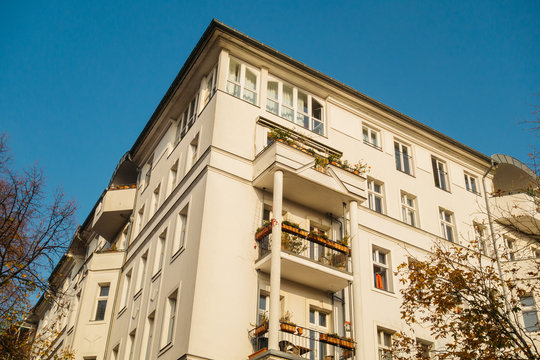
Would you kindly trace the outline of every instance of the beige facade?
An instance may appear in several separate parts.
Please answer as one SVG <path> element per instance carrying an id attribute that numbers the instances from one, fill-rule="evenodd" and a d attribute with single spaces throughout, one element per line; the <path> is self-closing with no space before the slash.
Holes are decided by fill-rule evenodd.
<path id="1" fill-rule="evenodd" d="M 79 301 L 57 343 L 75 350 L 77 359 L 265 359 L 376 359 L 395 333 L 404 327 L 399 315 L 400 285 L 393 276 L 397 266 L 412 256 L 422 257 L 435 241 L 450 241 L 466 246 L 475 236 L 475 224 L 488 224 L 482 181 L 484 173 L 487 191 L 493 192 L 491 159 L 220 23 L 211 23 L 129 153 L 122 159 L 108 187 L 76 237 L 87 253 L 71 260 L 71 275 L 62 280 L 73 302 Z M 365 172 L 319 161 L 329 155 L 366 166 Z M 417 337 L 435 348 L 443 344 L 419 328 Z M 275 130 L 289 129 L 289 142 L 268 140 Z M 106 311 L 96 319 L 96 306 L 106 297 Z M 266 220 L 273 222 L 266 234 L 254 235 Z M 294 326 L 281 325 L 288 313 Z M 41 324 L 52 316 L 41 310 Z M 109 285 L 108 295 L 99 297 L 102 287 Z M 94 251 L 94 242 L 108 250 Z M 268 327 L 258 327 L 267 317 Z M 332 340 L 333 332 L 343 339 Z"/>

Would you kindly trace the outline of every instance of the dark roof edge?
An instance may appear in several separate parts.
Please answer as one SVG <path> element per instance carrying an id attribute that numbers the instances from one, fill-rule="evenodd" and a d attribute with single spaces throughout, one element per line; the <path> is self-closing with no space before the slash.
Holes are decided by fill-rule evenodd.
<path id="1" fill-rule="evenodd" d="M 450 143 L 455 146 L 480 158 L 488 163 L 492 163 L 490 157 L 446 135 L 384 104 L 339 81 L 319 71 L 314 69 L 287 55 L 215 19 L 212 20 L 179 72 L 151 117 L 135 142 L 130 151 L 132 153 L 137 150 L 148 132 L 172 96 L 175 90 L 203 47 L 208 41 L 215 30 L 218 29 L 279 58 L 291 64 L 301 70 L 319 78 L 371 104 L 376 106 L 408 123 L 436 136 Z"/>

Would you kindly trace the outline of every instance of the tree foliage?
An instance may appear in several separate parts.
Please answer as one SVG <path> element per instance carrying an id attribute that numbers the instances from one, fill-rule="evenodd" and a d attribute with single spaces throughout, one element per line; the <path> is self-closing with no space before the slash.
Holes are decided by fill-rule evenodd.
<path id="1" fill-rule="evenodd" d="M 25 319 L 32 304 L 31 297 L 38 292 L 51 291 L 43 275 L 51 272 L 55 263 L 66 250 L 73 230 L 75 206 L 73 202 L 64 200 L 64 194 L 57 192 L 52 196 L 46 193 L 43 171 L 36 165 L 20 171 L 14 169 L 6 143 L 6 135 L 1 135 L 0 140 L 0 311 L 0 358 L 25 359 L 28 345 L 16 342 L 22 339 L 21 331 Z"/>

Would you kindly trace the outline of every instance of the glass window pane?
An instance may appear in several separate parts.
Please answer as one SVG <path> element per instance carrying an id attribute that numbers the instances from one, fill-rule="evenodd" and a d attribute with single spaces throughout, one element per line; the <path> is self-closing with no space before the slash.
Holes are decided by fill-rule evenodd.
<path id="1" fill-rule="evenodd" d="M 232 95 L 238 97 L 240 97 L 240 86 L 235 84 L 231 82 L 228 82 L 227 85 L 227 92 Z"/>
<path id="2" fill-rule="evenodd" d="M 304 93 L 300 91 L 298 91 L 297 104 L 297 109 L 299 112 L 306 113 L 308 112 L 308 99 L 307 94 Z"/>
<path id="3" fill-rule="evenodd" d="M 97 306 L 95 318 L 96 321 L 103 320 L 104 320 L 107 302 L 107 300 L 99 300 L 97 304 Z"/>
<path id="4" fill-rule="evenodd" d="M 109 286 L 101 286 L 100 288 L 100 292 L 99 296 L 108 296 L 109 292 Z"/>
<path id="5" fill-rule="evenodd" d="M 267 100 L 267 111 L 268 111 L 277 115 L 280 115 L 278 114 L 279 110 L 279 104 L 276 102 L 271 100 Z"/>
<path id="6" fill-rule="evenodd" d="M 281 116 L 286 119 L 292 122 L 294 119 L 294 111 L 288 107 L 282 106 L 281 111 Z"/>
<path id="7" fill-rule="evenodd" d="M 528 296 L 526 297 L 522 297 L 521 300 L 521 305 L 524 307 L 534 306 L 534 298 L 532 296 Z"/>
<path id="8" fill-rule="evenodd" d="M 316 100 L 312 98 L 312 117 L 319 120 L 322 120 L 322 104 L 321 104 Z"/>
<path id="9" fill-rule="evenodd" d="M 244 100 L 245 100 L 253 104 L 255 104 L 257 100 L 257 93 L 247 89 L 244 89 L 244 93 L 243 96 Z"/>
<path id="10" fill-rule="evenodd" d="M 315 323 L 315 311 L 310 309 L 309 318 L 310 323 Z"/>
<path id="11" fill-rule="evenodd" d="M 266 296 L 262 295 L 260 295 L 259 304 L 259 309 L 264 310 L 266 310 L 267 306 L 266 308 Z"/>
<path id="12" fill-rule="evenodd" d="M 326 321 L 327 315 L 322 313 L 319 313 L 319 325 L 324 327 L 328 326 L 326 324 Z"/>
<path id="13" fill-rule="evenodd" d="M 238 82 L 240 82 L 240 64 L 237 63 L 233 61 L 230 62 L 229 71 L 229 75 L 228 79 L 231 81 Z"/>
<path id="14" fill-rule="evenodd" d="M 277 101 L 278 99 L 278 83 L 273 81 L 269 81 L 267 84 L 267 98 L 272 99 Z"/>
<path id="15" fill-rule="evenodd" d="M 245 87 L 248 89 L 256 91 L 256 86 L 257 78 L 255 74 L 251 71 L 248 69 L 246 69 L 245 80 Z"/>
<path id="16" fill-rule="evenodd" d="M 293 106 L 293 88 L 287 85 L 283 85 L 283 104 L 288 106 L 291 107 Z"/>
<path id="17" fill-rule="evenodd" d="M 363 138 L 364 142 L 369 142 L 369 136 L 367 128 L 363 128 Z"/>
<path id="18" fill-rule="evenodd" d="M 523 312 L 523 317 L 525 328 L 528 331 L 538 331 L 539 329 L 538 319 L 537 312 L 535 311 L 530 311 L 526 312 Z"/>
<path id="19" fill-rule="evenodd" d="M 312 131 L 318 134 L 323 135 L 324 133 L 324 129 L 323 122 L 318 121 L 314 119 L 313 120 L 313 127 Z"/>

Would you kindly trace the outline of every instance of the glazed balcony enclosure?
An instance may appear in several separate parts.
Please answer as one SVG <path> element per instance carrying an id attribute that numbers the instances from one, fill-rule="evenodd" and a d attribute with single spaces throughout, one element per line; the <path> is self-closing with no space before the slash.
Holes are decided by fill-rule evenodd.
<path id="1" fill-rule="evenodd" d="M 122 228 L 126 224 L 133 209 L 136 191 L 135 185 L 127 185 L 123 186 L 111 186 L 104 194 L 95 211 L 93 226 L 94 230 L 108 241 L 112 241 L 114 237 Z"/>

